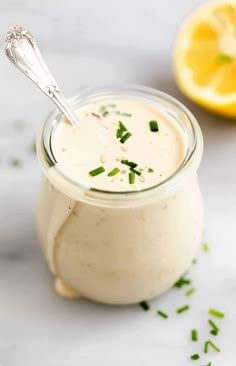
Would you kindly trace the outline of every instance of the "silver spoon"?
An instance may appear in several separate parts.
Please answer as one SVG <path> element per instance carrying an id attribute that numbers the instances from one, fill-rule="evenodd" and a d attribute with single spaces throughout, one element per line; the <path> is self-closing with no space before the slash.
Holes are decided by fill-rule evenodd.
<path id="1" fill-rule="evenodd" d="M 10 61 L 28 77 L 53 101 L 66 117 L 73 126 L 78 125 L 78 121 L 76 116 L 71 107 L 63 95 L 48 68 L 41 55 L 38 47 L 33 36 L 28 30 L 18 26 L 12 26 L 7 34 L 5 44 L 5 52 Z"/>

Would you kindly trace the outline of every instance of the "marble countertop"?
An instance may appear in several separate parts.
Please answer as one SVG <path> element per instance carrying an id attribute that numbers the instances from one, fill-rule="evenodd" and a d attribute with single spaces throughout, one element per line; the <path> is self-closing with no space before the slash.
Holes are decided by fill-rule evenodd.
<path id="1" fill-rule="evenodd" d="M 28 80 L 9 64 L 2 51 L 0 55 L 1 97 L 0 176 L 0 366 L 37 366 L 41 365 L 60 366 L 89 365 L 118 366 L 125 365 L 170 366 L 189 365 L 194 361 L 188 360 L 191 354 L 202 351 L 203 343 L 209 336 L 207 309 L 211 307 L 222 309 L 226 314 L 225 320 L 220 320 L 221 333 L 214 341 L 223 351 L 219 354 L 212 352 L 195 363 L 203 366 L 212 360 L 212 366 L 234 366 L 236 357 L 236 265 L 235 225 L 236 219 L 236 124 L 208 114 L 190 102 L 177 90 L 173 78 L 171 64 L 171 50 L 177 26 L 191 9 L 201 1 L 195 0 L 162 1 L 156 0 L 137 1 L 133 0 L 108 1 L 72 0 L 67 3 L 60 1 L 12 1 L 2 0 L 0 6 L 1 21 L 0 28 L 1 40 L 11 24 L 20 24 L 29 27 L 35 34 L 49 64 L 66 95 L 74 95 L 80 86 L 97 83 L 130 82 L 151 86 L 170 93 L 188 106 L 198 119 L 203 132 L 205 144 L 204 158 L 200 170 L 200 180 L 205 203 L 205 236 L 210 246 L 209 254 L 199 251 L 197 264 L 192 267 L 189 275 L 197 289 L 196 294 L 187 300 L 182 290 L 173 289 L 161 297 L 151 302 L 151 311 L 144 313 L 139 306 L 121 307 L 108 307 L 81 300 L 66 300 L 58 297 L 53 291 L 53 282 L 38 246 L 35 222 L 35 211 L 37 192 L 41 174 L 32 150 L 32 143 L 46 114 L 53 106 Z M 176 308 L 187 303 L 191 304 L 191 311 L 180 316 L 175 315 Z M 190 331 L 193 327 L 199 329 L 200 339 L 196 345 L 190 341 Z M 171 318 L 166 321 L 154 314 L 159 308 L 168 312 Z M 20 159 L 24 165 L 18 168 L 11 166 L 14 158 Z"/>

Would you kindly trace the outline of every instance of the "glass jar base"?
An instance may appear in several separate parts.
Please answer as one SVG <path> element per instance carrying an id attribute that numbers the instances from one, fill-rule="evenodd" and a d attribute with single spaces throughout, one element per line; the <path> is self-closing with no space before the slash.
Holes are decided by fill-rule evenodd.
<path id="1" fill-rule="evenodd" d="M 54 287 L 57 294 L 65 298 L 71 299 L 80 298 L 81 298 L 81 296 L 79 292 L 75 290 L 70 286 L 66 284 L 65 284 L 63 280 L 57 277 L 56 277 L 54 281 Z"/>

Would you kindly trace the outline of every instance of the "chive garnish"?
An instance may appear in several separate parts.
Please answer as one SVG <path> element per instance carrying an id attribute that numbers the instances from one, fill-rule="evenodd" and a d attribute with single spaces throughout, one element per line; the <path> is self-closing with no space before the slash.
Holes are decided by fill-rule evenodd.
<path id="1" fill-rule="evenodd" d="M 157 310 L 157 315 L 158 315 L 165 319 L 168 319 L 168 315 L 162 311 L 160 309 L 158 312 Z"/>
<path id="2" fill-rule="evenodd" d="M 174 287 L 178 288 L 182 288 L 183 286 L 191 284 L 191 280 L 187 279 L 183 277 L 179 277 L 181 278 L 175 283 Z"/>
<path id="3" fill-rule="evenodd" d="M 121 121 L 119 121 L 119 128 L 117 130 L 116 136 L 119 140 L 120 137 L 120 142 L 124 144 L 126 140 L 132 136 L 133 135 L 129 132 L 125 133 L 125 136 L 124 133 L 125 131 L 129 131 L 127 129 Z"/>
<path id="4" fill-rule="evenodd" d="M 188 297 L 192 295 L 196 292 L 196 289 L 195 288 L 191 288 L 187 291 L 186 291 L 185 295 Z"/>
<path id="5" fill-rule="evenodd" d="M 105 117 L 109 114 L 111 113 L 119 115 L 128 117 L 132 117 L 132 114 L 128 113 L 122 113 L 118 110 L 108 110 L 111 109 L 116 108 L 116 104 L 111 103 L 107 103 L 109 104 L 103 105 L 101 106 L 99 110 L 100 115 L 101 114 L 105 113 L 105 114 L 104 118 Z"/>
<path id="6" fill-rule="evenodd" d="M 26 122 L 23 120 L 15 120 L 14 123 L 14 127 L 19 130 L 21 130 L 25 128 L 26 126 Z"/>
<path id="7" fill-rule="evenodd" d="M 102 105 L 99 110 L 100 115 L 101 114 L 106 110 L 106 106 Z"/>
<path id="8" fill-rule="evenodd" d="M 12 159 L 10 163 L 11 163 L 12 166 L 16 167 L 20 167 L 22 165 L 22 161 L 19 159 Z"/>
<path id="9" fill-rule="evenodd" d="M 204 353 L 208 353 L 208 347 L 211 346 L 216 352 L 220 352 L 220 349 L 210 340 L 209 340 L 205 342 L 204 347 Z"/>
<path id="10" fill-rule="evenodd" d="M 116 136 L 118 139 L 121 138 L 124 131 L 120 130 L 122 129 L 117 129 Z"/>
<path id="11" fill-rule="evenodd" d="M 216 317 L 221 319 L 224 318 L 225 315 L 223 315 L 225 314 L 217 310 L 213 309 L 209 309 L 208 312 L 209 314 Z"/>
<path id="12" fill-rule="evenodd" d="M 216 61 L 219 63 L 228 63 L 233 61 L 233 57 L 230 56 L 230 55 L 222 53 L 223 54 L 218 54 L 216 58 Z"/>
<path id="13" fill-rule="evenodd" d="M 155 171 L 151 168 L 148 168 L 148 173 L 151 173 Z"/>
<path id="14" fill-rule="evenodd" d="M 115 108 L 116 106 L 116 104 L 107 104 L 106 106 L 111 108 Z"/>
<path id="15" fill-rule="evenodd" d="M 132 114 L 128 113 L 122 113 L 119 111 L 115 111 L 114 113 L 118 115 L 129 117 L 132 117 Z"/>
<path id="16" fill-rule="evenodd" d="M 135 182 L 135 176 L 134 172 L 130 172 L 129 175 L 129 184 L 134 184 Z"/>
<path id="17" fill-rule="evenodd" d="M 107 111 L 105 111 L 102 113 L 102 117 L 106 117 L 110 114 L 109 111 L 105 110 Z"/>
<path id="18" fill-rule="evenodd" d="M 138 164 L 134 162 L 126 160 L 121 160 L 121 163 L 130 167 L 130 168 L 134 168 L 137 167 Z"/>
<path id="19" fill-rule="evenodd" d="M 190 306 L 188 305 L 186 305 L 176 310 L 177 314 L 180 314 L 190 309 Z"/>
<path id="20" fill-rule="evenodd" d="M 195 259 L 197 258 L 193 259 L 192 264 L 196 264 L 197 263 L 197 259 Z"/>
<path id="21" fill-rule="evenodd" d="M 133 168 L 130 168 L 130 171 L 139 176 L 141 175 L 141 172 Z"/>
<path id="22" fill-rule="evenodd" d="M 211 362 L 210 362 L 205 366 L 211 366 Z"/>
<path id="23" fill-rule="evenodd" d="M 128 113 L 127 113 L 123 112 L 125 113 L 119 113 L 123 116 L 130 117 L 132 117 L 132 114 Z"/>
<path id="24" fill-rule="evenodd" d="M 125 160 L 121 160 L 121 163 L 130 167 L 130 171 L 135 174 L 140 176 L 141 174 L 141 172 L 133 168 L 137 167 L 137 163 L 131 161 Z"/>
<path id="25" fill-rule="evenodd" d="M 153 132 L 157 132 L 159 130 L 157 121 L 151 121 L 149 122 L 150 130 Z"/>
<path id="26" fill-rule="evenodd" d="M 125 125 L 120 121 L 119 122 L 119 128 L 123 130 L 123 131 L 127 131 L 127 129 Z"/>
<path id="27" fill-rule="evenodd" d="M 193 329 L 191 332 L 191 338 L 193 342 L 199 341 L 198 340 L 198 333 L 196 329 Z"/>
<path id="28" fill-rule="evenodd" d="M 145 312 L 146 311 L 150 310 L 150 306 L 147 301 L 141 301 L 139 304 L 142 308 Z"/>
<path id="29" fill-rule="evenodd" d="M 209 318 L 208 323 L 211 325 L 212 329 L 210 332 L 211 334 L 215 336 L 218 335 L 219 329 L 217 325 L 210 319 Z"/>
<path id="30" fill-rule="evenodd" d="M 32 153 L 36 155 L 36 143 L 34 140 L 31 146 L 31 149 Z"/>
<path id="31" fill-rule="evenodd" d="M 109 175 L 107 176 L 112 177 L 120 172 L 120 169 L 116 167 L 111 171 L 109 171 L 111 172 L 107 174 Z"/>
<path id="32" fill-rule="evenodd" d="M 206 242 L 205 241 L 202 245 L 202 249 L 205 253 L 209 252 L 209 244 Z"/>
<path id="33" fill-rule="evenodd" d="M 101 166 L 89 172 L 89 175 L 93 177 L 102 173 L 106 171 L 105 170 L 103 166 Z"/>
<path id="34" fill-rule="evenodd" d="M 197 360 L 201 357 L 197 354 L 195 354 L 190 357 L 192 361 L 193 360 Z"/>
<path id="35" fill-rule="evenodd" d="M 127 129 L 125 125 L 120 121 L 119 122 L 119 129 L 118 127 L 116 136 L 117 138 L 121 138 L 122 137 L 124 132 L 128 130 Z"/>
<path id="36" fill-rule="evenodd" d="M 128 132 L 123 136 L 122 137 L 120 140 L 121 143 L 124 144 L 126 140 L 130 138 L 132 135 L 130 132 Z"/>

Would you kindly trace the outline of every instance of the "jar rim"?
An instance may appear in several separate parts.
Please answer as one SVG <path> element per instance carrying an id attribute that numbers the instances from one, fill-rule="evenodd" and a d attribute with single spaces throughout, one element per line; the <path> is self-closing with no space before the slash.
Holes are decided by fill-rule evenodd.
<path id="1" fill-rule="evenodd" d="M 55 127 L 62 117 L 61 113 L 57 108 L 50 112 L 45 121 L 37 140 L 37 154 L 40 165 L 44 173 L 51 183 L 55 187 L 66 195 L 76 200 L 100 206 L 108 207 L 128 207 L 141 205 L 153 201 L 153 197 L 162 198 L 180 184 L 180 183 L 187 174 L 191 167 L 196 171 L 201 161 L 203 149 L 203 140 L 201 131 L 197 121 L 190 111 L 180 102 L 173 97 L 161 91 L 148 87 L 136 85 L 114 85 L 102 87 L 87 87 L 79 90 L 79 94 L 69 100 L 71 105 L 75 108 L 80 103 L 89 99 L 104 98 L 122 96 L 133 96 L 153 100 L 164 106 L 169 110 L 175 113 L 175 118 L 188 124 L 188 131 L 191 136 L 185 158 L 180 167 L 170 176 L 161 182 L 155 185 L 141 190 L 127 191 L 108 191 L 84 186 L 68 177 L 59 169 L 56 163 L 51 146 L 52 133 Z"/>

